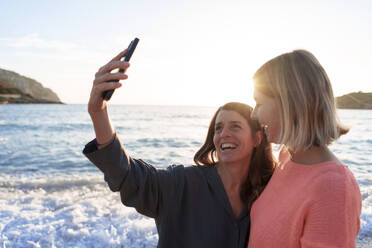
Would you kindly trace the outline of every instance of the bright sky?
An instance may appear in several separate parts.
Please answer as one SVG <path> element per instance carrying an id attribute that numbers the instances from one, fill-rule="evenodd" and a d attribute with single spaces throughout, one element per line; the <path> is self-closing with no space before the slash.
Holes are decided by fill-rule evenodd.
<path id="1" fill-rule="evenodd" d="M 194 0 L 179 1 L 175 0 L 96 1 L 70 0 L 58 1 L 44 0 L 25 1 L 1 0 L 0 5 L 0 68 L 11 70 L 36 80 L 56 92 L 64 103 L 87 103 L 95 72 L 110 59 L 127 46 L 135 36 L 141 39 L 131 60 L 131 66 L 128 72 L 129 78 L 120 90 L 116 91 L 111 102 L 116 104 L 193 105 L 215 106 L 230 101 L 240 101 L 252 104 L 252 76 L 259 66 L 273 57 L 293 49 L 304 48 L 314 53 L 329 74 L 336 96 L 356 91 L 372 92 L 371 72 L 372 68 L 372 0 L 304 1 Z"/>

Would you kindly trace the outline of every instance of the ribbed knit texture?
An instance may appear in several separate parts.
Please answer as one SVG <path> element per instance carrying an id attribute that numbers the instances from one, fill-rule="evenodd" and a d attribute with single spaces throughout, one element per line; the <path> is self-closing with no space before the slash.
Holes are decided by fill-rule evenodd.
<path id="1" fill-rule="evenodd" d="M 306 248 L 356 247 L 356 238 L 360 230 L 361 196 L 357 182 L 351 172 L 346 166 L 333 162 L 327 162 L 311 165 L 303 165 L 292 162 L 286 149 L 282 149 L 279 158 L 279 163 L 269 183 L 261 195 L 252 206 L 251 215 L 251 230 L 248 248 L 295 248 L 299 247 Z"/>

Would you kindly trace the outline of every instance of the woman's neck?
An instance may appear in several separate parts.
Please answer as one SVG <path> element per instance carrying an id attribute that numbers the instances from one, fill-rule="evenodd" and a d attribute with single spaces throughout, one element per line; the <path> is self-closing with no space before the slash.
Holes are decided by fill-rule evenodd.
<path id="1" fill-rule="evenodd" d="M 294 152 L 288 150 L 291 155 L 291 160 L 296 163 L 307 165 L 317 164 L 320 163 L 328 161 L 333 161 L 339 163 L 341 163 L 335 155 L 331 152 L 327 146 L 313 146 L 308 149 Z"/>
<path id="2" fill-rule="evenodd" d="M 217 163 L 216 168 L 219 175 L 224 185 L 226 190 L 240 190 L 240 186 L 243 184 L 246 179 L 248 172 L 249 168 L 249 164 L 237 163 Z"/>
<path id="3" fill-rule="evenodd" d="M 242 164 L 238 163 L 230 164 L 232 163 L 225 164 L 221 163 L 217 163 L 216 168 L 224 187 L 228 197 L 233 213 L 236 219 L 240 215 L 244 208 L 244 205 L 241 199 L 240 193 L 241 191 L 241 186 L 246 179 L 248 172 L 249 168 L 249 164 Z"/>

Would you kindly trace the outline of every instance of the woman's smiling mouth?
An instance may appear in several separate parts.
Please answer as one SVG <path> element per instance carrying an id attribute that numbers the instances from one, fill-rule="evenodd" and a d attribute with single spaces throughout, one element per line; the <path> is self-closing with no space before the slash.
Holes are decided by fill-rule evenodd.
<path id="1" fill-rule="evenodd" d="M 222 151 L 231 150 L 233 150 L 237 148 L 237 145 L 232 143 L 222 143 L 220 147 Z"/>

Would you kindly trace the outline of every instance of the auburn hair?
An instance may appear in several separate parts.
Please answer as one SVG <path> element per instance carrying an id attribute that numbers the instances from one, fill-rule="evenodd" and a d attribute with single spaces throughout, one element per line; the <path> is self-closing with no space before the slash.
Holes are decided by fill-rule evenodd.
<path id="1" fill-rule="evenodd" d="M 216 148 L 213 142 L 213 138 L 215 133 L 215 126 L 217 115 L 221 110 L 234 111 L 244 117 L 250 126 L 252 135 L 256 138 L 256 134 L 258 131 L 262 132 L 262 141 L 254 149 L 252 153 L 251 160 L 246 162 L 248 167 L 249 167 L 248 174 L 245 181 L 241 186 L 240 193 L 240 197 L 243 203 L 247 205 L 249 210 L 250 210 L 253 203 L 260 195 L 269 181 L 273 173 L 275 166 L 275 164 L 272 153 L 271 145 L 268 141 L 258 121 L 251 119 L 251 115 L 253 108 L 246 104 L 235 102 L 230 102 L 218 108 L 211 121 L 208 130 L 207 136 L 204 143 L 194 156 L 194 162 L 200 166 L 214 166 L 218 161 L 216 154 Z"/>

